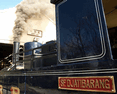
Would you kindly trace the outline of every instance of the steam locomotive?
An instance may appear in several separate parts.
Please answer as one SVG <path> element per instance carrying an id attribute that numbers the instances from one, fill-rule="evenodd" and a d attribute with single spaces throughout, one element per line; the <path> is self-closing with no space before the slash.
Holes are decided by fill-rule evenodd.
<path id="1" fill-rule="evenodd" d="M 112 50 L 116 48 L 116 42 L 113 42 L 113 44 L 110 44 L 105 18 L 103 7 L 102 0 L 73 0 L 51 0 L 51 3 L 55 4 L 56 8 L 56 14 L 57 36 L 57 41 L 49 41 L 42 45 L 41 43 L 37 42 L 28 42 L 24 44 L 24 51 L 19 53 L 18 49 L 19 45 L 17 42 L 14 42 L 14 46 L 13 63 L 9 68 L 0 72 L 0 92 L 4 94 L 61 94 L 99 94 L 104 94 L 108 93 L 109 94 L 116 93 L 117 86 L 117 62 L 116 58 L 114 59 L 112 54 Z M 20 69 L 18 67 L 21 63 L 24 68 Z M 23 55 L 23 59 L 19 59 L 21 55 Z M 117 39 L 112 39 L 115 40 Z"/>

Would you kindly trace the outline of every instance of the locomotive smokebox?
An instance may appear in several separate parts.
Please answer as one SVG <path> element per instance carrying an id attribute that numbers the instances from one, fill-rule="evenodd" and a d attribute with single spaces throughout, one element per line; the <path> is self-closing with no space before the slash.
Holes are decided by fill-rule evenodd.
<path id="1" fill-rule="evenodd" d="M 19 53 L 20 42 L 13 42 L 13 63 L 14 65 L 16 61 L 19 61 L 19 55 L 15 53 Z"/>

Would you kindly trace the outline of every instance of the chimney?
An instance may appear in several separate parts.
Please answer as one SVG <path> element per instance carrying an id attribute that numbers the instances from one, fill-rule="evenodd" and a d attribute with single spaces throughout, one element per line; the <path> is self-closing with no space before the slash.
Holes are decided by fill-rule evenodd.
<path id="1" fill-rule="evenodd" d="M 17 54 L 16 53 L 19 53 L 20 42 L 18 42 L 14 41 L 13 44 L 13 60 L 13 64 L 16 64 L 16 61 L 19 61 L 19 54 Z M 14 54 L 15 54 L 16 54 L 15 56 Z"/>

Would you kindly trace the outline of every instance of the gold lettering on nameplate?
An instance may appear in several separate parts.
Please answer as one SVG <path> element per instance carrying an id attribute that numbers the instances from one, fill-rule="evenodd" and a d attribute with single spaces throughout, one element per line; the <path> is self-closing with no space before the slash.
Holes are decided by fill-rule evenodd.
<path id="1" fill-rule="evenodd" d="M 92 78 L 90 81 L 90 88 L 94 88 L 94 80 Z"/>
<path id="2" fill-rule="evenodd" d="M 61 82 L 61 86 L 64 86 L 65 84 L 65 79 L 62 79 Z"/>
<path id="3" fill-rule="evenodd" d="M 99 82 L 96 78 L 95 87 L 95 88 L 99 88 Z"/>
<path id="4" fill-rule="evenodd" d="M 88 91 L 100 92 L 104 92 L 115 93 L 116 92 L 115 88 L 114 77 L 112 76 L 91 76 L 89 77 L 59 77 L 58 80 L 59 83 L 58 84 L 59 89 L 73 90 Z"/>
<path id="5" fill-rule="evenodd" d="M 106 89 L 110 89 L 110 87 L 109 80 L 107 78 L 105 81 L 105 87 Z"/>

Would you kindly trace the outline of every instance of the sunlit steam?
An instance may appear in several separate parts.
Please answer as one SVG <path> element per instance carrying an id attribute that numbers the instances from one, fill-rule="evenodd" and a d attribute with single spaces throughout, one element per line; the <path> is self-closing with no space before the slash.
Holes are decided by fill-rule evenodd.
<path id="1" fill-rule="evenodd" d="M 28 23 L 31 21 L 31 18 L 34 22 L 34 20 L 38 20 L 39 23 L 37 23 L 41 25 L 41 23 L 44 19 L 45 16 L 47 20 L 48 17 L 48 20 L 55 24 L 54 9 L 54 5 L 50 4 L 50 0 L 23 0 L 21 3 L 16 6 L 16 15 L 17 17 L 15 21 L 15 25 L 13 29 L 14 37 L 14 41 L 15 41 L 19 42 L 20 40 L 20 38 L 23 33 L 23 32 L 27 32 L 32 31 L 33 27 L 31 24 Z M 45 24 L 47 27 L 46 21 Z"/>

